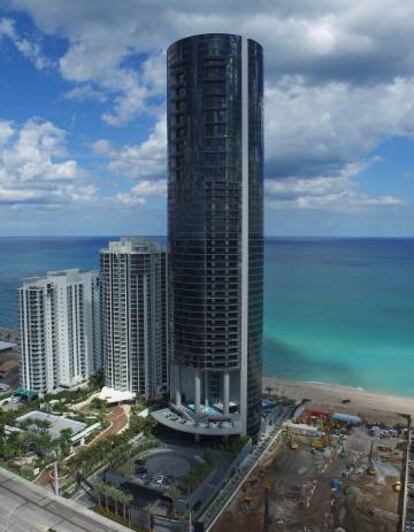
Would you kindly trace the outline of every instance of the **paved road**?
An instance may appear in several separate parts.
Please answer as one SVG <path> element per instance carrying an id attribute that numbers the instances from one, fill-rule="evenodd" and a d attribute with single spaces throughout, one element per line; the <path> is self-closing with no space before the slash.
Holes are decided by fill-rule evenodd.
<path id="1" fill-rule="evenodd" d="M 46 532 L 50 527 L 57 532 L 127 532 L 128 529 L 92 512 L 69 500 L 54 496 L 43 488 L 26 481 L 7 471 L 0 469 L 0 532 Z"/>

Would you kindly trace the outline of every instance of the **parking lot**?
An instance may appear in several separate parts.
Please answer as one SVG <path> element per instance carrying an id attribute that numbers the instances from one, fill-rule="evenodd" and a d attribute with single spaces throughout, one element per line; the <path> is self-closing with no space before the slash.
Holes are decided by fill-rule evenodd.
<path id="1" fill-rule="evenodd" d="M 128 478 L 128 481 L 136 485 L 160 492 L 165 492 L 174 484 L 185 478 L 196 465 L 204 462 L 201 454 L 197 455 L 186 454 L 180 450 L 169 448 L 162 448 L 160 449 L 154 449 L 133 457 L 120 467 L 117 472 Z"/>

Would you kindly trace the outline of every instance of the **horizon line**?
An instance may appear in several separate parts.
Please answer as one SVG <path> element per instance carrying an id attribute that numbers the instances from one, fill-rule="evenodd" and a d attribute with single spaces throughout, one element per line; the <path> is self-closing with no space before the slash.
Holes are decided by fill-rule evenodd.
<path id="1" fill-rule="evenodd" d="M 16 238 L 100 238 L 107 238 L 136 237 L 141 237 L 146 238 L 150 237 L 161 238 L 167 238 L 168 234 L 154 234 L 121 233 L 117 234 L 89 234 L 85 235 L 79 234 L 69 234 L 55 235 L 51 234 L 33 235 L 0 235 L 0 238 L 7 239 Z M 264 235 L 264 239 L 285 239 L 283 238 L 292 239 L 414 239 L 414 235 L 289 235 Z"/>

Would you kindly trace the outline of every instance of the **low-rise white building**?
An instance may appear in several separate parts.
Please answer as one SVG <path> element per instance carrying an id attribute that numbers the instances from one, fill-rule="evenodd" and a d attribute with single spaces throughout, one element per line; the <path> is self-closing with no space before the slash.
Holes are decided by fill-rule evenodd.
<path id="1" fill-rule="evenodd" d="M 83 445 L 85 444 L 85 438 L 101 427 L 101 422 L 96 422 L 90 425 L 75 420 L 68 417 L 54 415 L 40 411 L 32 411 L 23 415 L 16 419 L 16 426 L 5 425 L 5 433 L 9 434 L 16 431 L 21 432 L 29 431 L 30 432 L 37 432 L 36 423 L 38 421 L 47 421 L 49 424 L 48 432 L 53 440 L 57 439 L 62 436 L 62 431 L 70 429 L 71 433 L 70 440 L 72 446 Z M 19 425 L 23 423 L 29 424 L 25 428 L 21 428 Z M 30 422 L 34 422 L 31 427 Z"/>
<path id="2" fill-rule="evenodd" d="M 72 388 L 80 385 L 102 367 L 100 320 L 100 307 L 99 278 L 97 272 L 72 269 L 62 271 L 50 272 L 44 277 L 26 279 L 20 289 L 20 381 L 22 389 L 43 393 L 51 393 L 64 389 Z"/>

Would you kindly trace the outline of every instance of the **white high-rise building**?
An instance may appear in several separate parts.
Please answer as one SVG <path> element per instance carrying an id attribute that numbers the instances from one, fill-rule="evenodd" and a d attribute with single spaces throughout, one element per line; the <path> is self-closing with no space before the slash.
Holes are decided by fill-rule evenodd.
<path id="1" fill-rule="evenodd" d="M 100 319 L 100 298 L 99 278 L 97 272 L 72 269 L 56 272 L 49 272 L 43 277 L 26 279 L 19 291 L 20 307 L 20 384 L 24 390 L 45 393 L 50 393 L 80 385 L 102 367 Z"/>
<path id="2" fill-rule="evenodd" d="M 123 238 L 119 241 L 110 242 L 107 248 L 100 251 L 101 277 L 102 336 L 106 386 L 118 391 L 125 391 L 140 395 L 147 400 L 166 390 L 168 382 L 167 347 L 167 263 L 166 254 L 156 243 L 141 241 L 135 238 Z"/>

